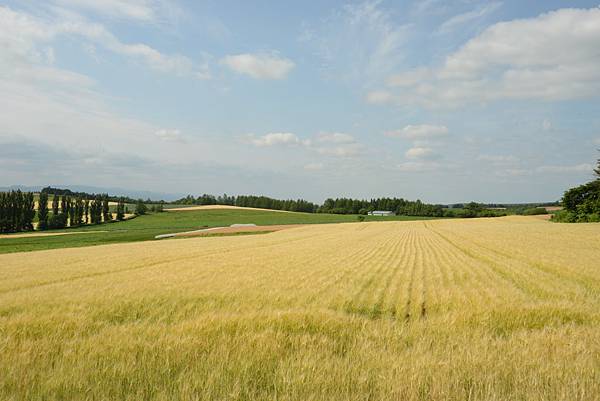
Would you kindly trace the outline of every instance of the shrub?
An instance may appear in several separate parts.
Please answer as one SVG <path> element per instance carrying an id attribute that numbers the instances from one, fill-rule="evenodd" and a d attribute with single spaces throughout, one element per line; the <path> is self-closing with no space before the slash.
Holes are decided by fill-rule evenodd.
<path id="1" fill-rule="evenodd" d="M 50 218 L 48 222 L 48 227 L 51 229 L 58 229 L 65 228 L 67 224 L 67 214 L 65 213 L 60 213 L 58 214 L 53 214 Z"/>
<path id="2" fill-rule="evenodd" d="M 552 221 L 558 222 L 573 223 L 577 221 L 577 214 L 574 213 L 567 210 L 560 210 L 553 214 L 551 218 Z"/>
<path id="3" fill-rule="evenodd" d="M 138 200 L 137 204 L 136 202 L 135 214 L 138 215 L 145 215 L 147 212 L 147 207 L 143 201 L 142 200 Z"/>
<path id="4" fill-rule="evenodd" d="M 537 207 L 535 208 L 526 209 L 521 213 L 524 215 L 539 215 L 548 214 L 547 210 L 545 208 L 541 207 Z"/>

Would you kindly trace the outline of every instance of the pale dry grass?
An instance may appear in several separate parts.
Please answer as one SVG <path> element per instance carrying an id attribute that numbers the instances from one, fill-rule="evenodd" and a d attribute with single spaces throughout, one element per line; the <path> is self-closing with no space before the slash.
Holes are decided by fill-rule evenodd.
<path id="1" fill-rule="evenodd" d="M 506 400 L 598 400 L 600 387 L 600 224 L 560 225 L 525 217 L 494 219 L 364 223 L 306 226 L 259 236 L 185 239 L 0 255 L 0 400 Z"/>
<path id="2" fill-rule="evenodd" d="M 88 231 L 79 231 L 57 232 L 31 232 L 27 233 L 5 234 L 0 234 L 0 239 L 5 238 L 23 238 L 36 237 L 59 236 L 65 235 L 84 234 L 91 234 L 95 233 L 108 232 L 103 230 L 92 230 Z"/>
<path id="3" fill-rule="evenodd" d="M 294 213 L 289 211 L 281 210 L 276 210 L 259 208 L 247 207 L 243 207 L 227 205 L 199 205 L 197 206 L 182 207 L 165 209 L 163 210 L 168 211 L 185 211 L 206 210 L 225 209 L 248 210 L 253 210 L 273 212 Z"/>

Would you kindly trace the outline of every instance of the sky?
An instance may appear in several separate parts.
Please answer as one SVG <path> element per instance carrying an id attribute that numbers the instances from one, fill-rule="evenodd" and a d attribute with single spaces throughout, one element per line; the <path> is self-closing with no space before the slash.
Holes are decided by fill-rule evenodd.
<path id="1" fill-rule="evenodd" d="M 527 202 L 559 200 L 565 189 L 591 180 L 600 145 L 600 5 L 599 1 L 487 1 L 465 0 L 373 1 L 280 1 L 88 0 L 0 1 L 0 185 L 87 185 L 178 194 L 260 194 L 280 198 L 302 198 L 319 202 L 330 196 L 364 198 L 394 196 L 439 203 L 464 202 Z"/>

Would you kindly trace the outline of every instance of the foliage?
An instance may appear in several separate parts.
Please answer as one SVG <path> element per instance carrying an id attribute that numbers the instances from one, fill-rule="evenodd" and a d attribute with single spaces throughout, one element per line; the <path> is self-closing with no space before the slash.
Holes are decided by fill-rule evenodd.
<path id="1" fill-rule="evenodd" d="M 112 215 L 110 212 L 108 195 L 106 194 L 102 196 L 102 211 L 103 221 L 106 222 L 110 222 L 112 219 Z"/>
<path id="2" fill-rule="evenodd" d="M 139 199 L 136 204 L 134 213 L 139 216 L 141 215 L 145 215 L 147 212 L 147 207 L 142 199 Z"/>
<path id="3" fill-rule="evenodd" d="M 531 208 L 523 210 L 522 215 L 543 215 L 548 214 L 548 212 L 545 208 L 541 207 L 537 207 L 535 208 Z"/>
<path id="4" fill-rule="evenodd" d="M 562 201 L 564 207 L 564 211 L 555 214 L 552 218 L 553 221 L 562 222 L 593 222 L 597 220 L 597 215 L 600 215 L 600 178 L 590 182 L 568 190 L 564 194 Z"/>
<path id="5" fill-rule="evenodd" d="M 102 200 L 100 196 L 96 195 L 92 201 L 90 205 L 90 220 L 91 224 L 100 224 L 102 221 Z"/>
<path id="6" fill-rule="evenodd" d="M 28 192 L 24 193 L 19 190 L 15 191 L 5 192 L 0 193 L 0 232 L 12 232 L 29 231 L 33 230 L 33 220 L 35 216 L 35 206 L 33 193 Z"/>
<path id="7" fill-rule="evenodd" d="M 195 198 L 191 195 L 173 202 L 174 204 L 189 205 L 226 205 L 267 209 L 276 210 L 281 210 L 312 213 L 317 211 L 318 205 L 302 199 L 292 200 L 280 200 L 264 196 L 245 195 L 233 196 L 224 195 L 216 197 L 212 195 L 205 194 Z"/>
<path id="8" fill-rule="evenodd" d="M 66 227 L 67 225 L 67 214 L 63 213 L 57 213 L 59 214 L 54 214 L 50 217 L 48 225 L 48 228 L 53 229 L 61 229 Z"/>
<path id="9" fill-rule="evenodd" d="M 46 230 L 48 227 L 48 212 L 49 214 L 48 205 L 48 193 L 41 193 L 39 197 L 38 204 L 38 230 Z"/>
<path id="10" fill-rule="evenodd" d="M 59 213 L 59 196 L 56 194 L 54 194 L 52 204 L 52 212 L 55 216 L 56 215 Z"/>
<path id="11" fill-rule="evenodd" d="M 79 197 L 83 199 L 94 199 L 98 196 L 107 196 L 109 201 L 116 202 L 122 197 L 126 203 L 135 203 L 136 201 L 135 199 L 128 197 L 110 196 L 106 194 L 102 195 L 92 193 L 82 192 L 78 192 L 67 189 L 56 188 L 48 186 L 42 189 L 41 192 L 42 193 L 54 194 L 67 196 L 72 197 Z"/>
<path id="12" fill-rule="evenodd" d="M 120 221 L 124 220 L 125 216 L 125 211 L 124 198 L 120 197 L 117 206 L 116 214 L 116 218 L 119 222 Z"/>

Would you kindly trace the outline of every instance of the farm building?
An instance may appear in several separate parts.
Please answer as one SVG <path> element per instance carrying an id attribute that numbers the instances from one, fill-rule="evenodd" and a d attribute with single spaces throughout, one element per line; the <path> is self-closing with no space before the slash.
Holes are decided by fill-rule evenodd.
<path id="1" fill-rule="evenodd" d="M 394 216 L 395 214 L 395 212 L 389 211 L 372 211 L 368 212 L 368 215 L 377 216 Z"/>

